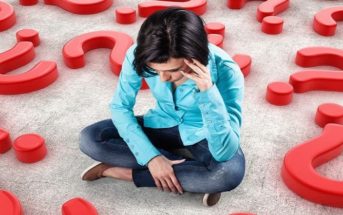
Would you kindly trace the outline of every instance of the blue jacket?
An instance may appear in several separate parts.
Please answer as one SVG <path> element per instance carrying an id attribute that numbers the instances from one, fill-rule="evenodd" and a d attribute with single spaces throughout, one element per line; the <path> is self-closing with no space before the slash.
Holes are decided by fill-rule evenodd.
<path id="1" fill-rule="evenodd" d="M 182 141 L 184 145 L 192 145 L 206 138 L 208 142 L 209 149 L 214 158 L 219 162 L 229 160 L 235 153 L 238 149 L 240 144 L 240 130 L 242 122 L 242 112 L 241 107 L 244 94 L 244 78 L 239 67 L 225 51 L 209 42 L 209 61 L 207 66 L 212 76 L 213 86 L 207 90 L 203 91 L 199 91 L 194 80 L 189 79 L 177 87 L 173 100 L 172 86 L 172 82 L 162 82 L 158 75 L 153 77 L 145 78 L 152 94 L 156 100 L 156 106 L 143 115 L 144 123 L 144 127 L 157 128 L 166 128 L 178 125 Z M 142 77 L 138 76 L 132 64 L 134 57 L 133 51 L 137 45 L 136 42 L 127 50 L 126 55 L 119 78 L 114 95 L 109 106 L 112 114 L 112 120 L 120 135 L 128 145 L 131 151 L 140 165 L 146 166 L 149 161 L 156 156 L 161 154 L 157 148 L 152 144 L 143 131 L 140 125 L 138 124 L 133 112 L 137 94 L 141 86 L 142 81 Z"/>

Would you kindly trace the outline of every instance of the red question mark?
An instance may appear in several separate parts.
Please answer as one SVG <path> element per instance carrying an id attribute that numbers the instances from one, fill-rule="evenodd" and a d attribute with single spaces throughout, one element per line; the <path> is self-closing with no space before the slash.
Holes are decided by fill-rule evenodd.
<path id="1" fill-rule="evenodd" d="M 48 5 L 55 5 L 63 9 L 72 13 L 85 15 L 83 14 L 93 14 L 98 13 L 107 9 L 113 4 L 113 0 L 89 0 L 85 1 L 73 0 L 44 0 L 44 3 Z M 20 4 L 26 6 L 37 4 L 38 0 L 20 0 Z"/>
<path id="2" fill-rule="evenodd" d="M 62 207 L 62 215 L 98 215 L 98 213 L 95 207 L 89 202 L 84 199 L 80 198 L 74 198 L 64 203 Z"/>
<path id="3" fill-rule="evenodd" d="M 3 215 L 22 215 L 23 213 L 23 211 L 20 203 L 16 196 L 11 193 L 11 192 L 3 190 L 0 190 L 0 205 L 1 203 L 0 210 L 0 214 Z"/>
<path id="4" fill-rule="evenodd" d="M 259 5 L 258 10 L 257 8 L 257 13 L 256 17 L 259 22 L 262 22 L 263 18 L 267 16 L 274 16 L 286 10 L 289 6 L 289 0 L 266 0 L 266 1 Z M 239 9 L 243 8 L 247 0 L 227 0 L 227 6 L 231 9 Z"/>
<path id="5" fill-rule="evenodd" d="M 85 53 L 91 50 L 99 48 L 108 48 L 112 49 L 109 59 L 110 59 L 111 67 L 113 73 L 119 76 L 125 56 L 127 50 L 133 43 L 132 38 L 127 34 L 114 31 L 97 31 L 83 34 L 72 39 L 65 44 L 62 51 L 65 64 L 70 68 L 75 69 L 79 68 L 84 67 L 85 63 Z M 142 90 L 148 87 L 143 78 Z"/>
<path id="6" fill-rule="evenodd" d="M 267 88 L 266 98 L 269 103 L 276 105 L 286 105 L 290 103 L 292 99 L 293 92 L 301 93 L 312 90 L 343 91 L 343 75 L 342 71 L 311 70 L 313 71 L 301 71 L 291 75 L 289 80 L 290 84 L 282 82 L 274 82 L 269 84 Z M 308 47 L 298 51 L 296 57 L 296 64 L 303 67 L 307 67 L 325 65 L 333 66 L 343 70 L 343 50 L 327 47 Z"/>
<path id="7" fill-rule="evenodd" d="M 256 19 L 260 22 L 262 22 L 261 29 L 264 32 L 270 34 L 278 34 L 282 32 L 283 22 L 282 18 L 278 17 L 275 16 L 289 8 L 289 0 L 268 0 L 262 3 L 261 3 L 257 9 Z M 227 0 L 227 6 L 231 9 L 239 9 L 245 6 L 246 0 Z"/>
<path id="8" fill-rule="evenodd" d="M 30 70 L 20 74 L 12 75 L 2 75 L 25 65 L 33 60 L 35 56 L 34 47 L 32 42 L 24 41 L 23 42 L 19 42 L 11 49 L 3 53 L 0 53 L 0 94 L 17 94 L 30 92 L 38 90 L 48 86 L 56 80 L 58 76 L 57 66 L 55 62 L 49 61 L 41 61 L 37 64 Z M 22 34 L 28 31 L 19 31 L 17 35 L 19 40 L 24 39 L 30 40 L 30 38 L 26 38 L 27 35 Z M 37 36 L 35 31 L 33 31 L 35 37 L 31 38 L 37 40 Z"/>
<path id="9" fill-rule="evenodd" d="M 320 126 L 320 127 L 324 127 L 326 124 L 330 123 L 343 124 L 343 107 L 337 104 L 333 103 L 323 103 L 325 104 L 321 104 L 317 109 L 315 120 L 316 124 Z"/>
<path id="10" fill-rule="evenodd" d="M 8 29 L 13 26 L 16 22 L 16 16 L 13 7 L 9 4 L 5 2 L 1 1 L 0 2 L 0 31 L 3 31 Z"/>
<path id="11" fill-rule="evenodd" d="M 0 153 L 2 154 L 8 151 L 9 149 L 10 151 L 11 145 L 11 141 L 10 136 L 8 132 L 0 128 Z"/>
<path id="12" fill-rule="evenodd" d="M 208 35 L 208 40 L 215 45 L 222 48 L 223 46 L 224 39 L 225 35 L 225 26 L 223 23 L 217 22 L 208 22 L 210 23 L 206 23 L 205 28 L 206 32 Z M 252 59 L 249 55 L 241 54 L 237 54 L 232 57 L 232 58 L 239 66 L 244 76 L 244 77 L 248 76 L 250 72 Z"/>
<path id="13" fill-rule="evenodd" d="M 168 7 L 174 6 L 178 6 L 183 8 L 194 12 L 198 15 L 202 15 L 206 12 L 207 4 L 207 0 L 188 0 L 166 1 L 163 0 L 159 1 L 151 1 L 140 3 L 138 5 L 138 12 L 139 16 L 143 17 L 147 17 L 151 15 L 153 13 L 159 10 L 162 10 Z"/>
<path id="14" fill-rule="evenodd" d="M 332 7 L 324 9 L 318 12 L 315 16 L 313 22 L 313 29 L 319 34 L 325 36 L 331 36 L 335 34 L 337 24 L 336 21 L 342 21 L 343 19 L 343 6 L 339 6 L 335 7 Z"/>
<path id="15" fill-rule="evenodd" d="M 293 148 L 285 155 L 281 173 L 283 179 L 286 185 L 294 192 L 304 198 L 313 202 L 336 207 L 343 207 L 343 181 L 336 181 L 319 175 L 315 170 L 315 168 L 338 156 L 343 150 L 343 125 L 335 124 L 327 124 L 324 129 L 321 135 L 305 142 Z"/>

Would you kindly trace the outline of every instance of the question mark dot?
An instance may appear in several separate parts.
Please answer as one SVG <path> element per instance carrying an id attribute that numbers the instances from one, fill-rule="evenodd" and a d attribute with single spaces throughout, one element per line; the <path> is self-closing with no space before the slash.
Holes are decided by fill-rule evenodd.
<path id="1" fill-rule="evenodd" d="M 266 99 L 269 103 L 276 105 L 281 106 L 289 104 L 292 100 L 293 94 L 293 86 L 288 83 L 284 82 L 273 82 L 269 84 L 268 84 L 267 88 Z"/>
<path id="2" fill-rule="evenodd" d="M 116 21 L 121 24 L 130 24 L 135 22 L 136 20 L 136 10 L 132 8 L 128 7 L 120 7 L 115 10 Z"/>
<path id="3" fill-rule="evenodd" d="M 320 127 L 324 127 L 326 124 L 330 123 L 343 124 L 343 107 L 340 105 L 332 103 L 324 103 L 319 106 L 316 113 L 315 120 L 316 124 L 320 126 Z"/>
<path id="4" fill-rule="evenodd" d="M 273 16 L 268 16 L 264 18 L 263 18 L 261 26 L 262 33 L 263 32 L 267 34 L 273 34 L 271 35 L 279 34 L 282 32 L 283 28 L 283 23 L 284 23 L 282 18 L 281 17 Z"/>

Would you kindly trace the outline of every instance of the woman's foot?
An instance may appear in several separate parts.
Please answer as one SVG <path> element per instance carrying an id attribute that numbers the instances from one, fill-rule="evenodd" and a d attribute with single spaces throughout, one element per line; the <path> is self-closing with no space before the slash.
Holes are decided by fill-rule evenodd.
<path id="1" fill-rule="evenodd" d="M 220 201 L 221 193 L 219 192 L 217 193 L 208 193 L 204 194 L 203 199 L 203 204 L 208 207 L 212 206 L 218 203 L 219 199 Z"/>
<path id="2" fill-rule="evenodd" d="M 128 168 L 120 167 L 110 167 L 103 172 L 103 176 L 108 176 L 113 178 L 118 179 L 129 181 L 132 181 L 132 169 Z"/>
<path id="3" fill-rule="evenodd" d="M 116 179 L 120 179 L 128 181 L 132 181 L 132 169 L 120 167 L 113 167 L 103 163 L 100 162 L 96 162 L 90 166 L 85 170 L 83 172 L 81 175 L 81 179 L 84 180 L 89 181 L 93 181 L 106 176 L 111 177 Z"/>
<path id="4" fill-rule="evenodd" d="M 103 163 L 99 162 L 96 162 L 90 166 L 82 172 L 81 177 L 82 180 L 89 181 L 93 181 L 98 179 L 102 177 L 104 177 L 103 174 L 103 172 L 107 169 L 111 167 Z"/>

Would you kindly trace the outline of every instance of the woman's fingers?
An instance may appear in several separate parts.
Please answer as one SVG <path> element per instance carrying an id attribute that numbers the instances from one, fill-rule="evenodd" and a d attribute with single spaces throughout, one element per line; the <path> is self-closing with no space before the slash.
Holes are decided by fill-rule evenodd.
<path id="1" fill-rule="evenodd" d="M 201 80 L 202 79 L 198 76 L 194 75 L 194 73 L 185 73 L 184 71 L 180 71 L 184 76 L 193 80 L 196 81 L 196 82 Z"/>
<path id="2" fill-rule="evenodd" d="M 170 177 L 170 176 L 163 179 L 167 182 L 167 183 L 170 190 L 172 190 L 175 194 L 177 192 L 176 189 L 176 188 L 173 183 Z"/>
<path id="3" fill-rule="evenodd" d="M 161 177 L 160 181 L 162 185 L 164 191 L 169 191 L 170 192 L 167 182 L 163 179 Z"/>
<path id="4" fill-rule="evenodd" d="M 201 69 L 202 68 L 200 68 L 194 63 L 192 63 L 185 59 L 186 60 L 184 60 L 189 67 L 200 77 L 203 77 L 204 73 Z"/>
<path id="5" fill-rule="evenodd" d="M 183 193 L 183 190 L 180 184 L 175 175 L 174 173 L 171 177 L 171 180 L 175 186 L 179 193 Z"/>
<path id="6" fill-rule="evenodd" d="M 160 182 L 157 178 L 154 178 L 155 183 L 158 189 L 162 191 L 162 189 L 163 191 L 162 186 Z"/>
<path id="7" fill-rule="evenodd" d="M 202 72 L 205 72 L 203 73 L 207 74 L 207 68 L 201 63 L 197 60 L 196 59 L 192 59 L 195 64 L 196 65 L 200 68 Z"/>

